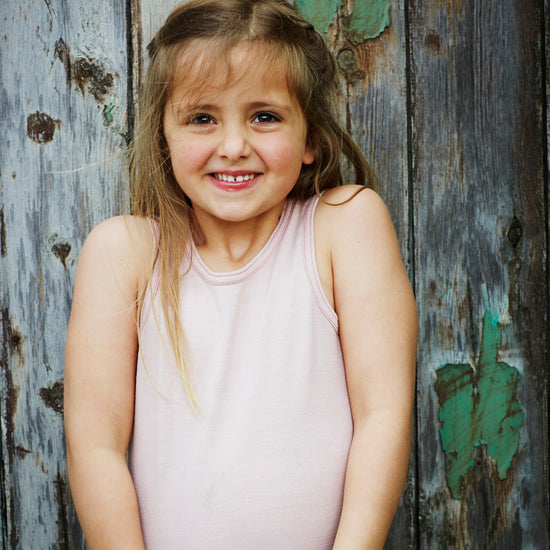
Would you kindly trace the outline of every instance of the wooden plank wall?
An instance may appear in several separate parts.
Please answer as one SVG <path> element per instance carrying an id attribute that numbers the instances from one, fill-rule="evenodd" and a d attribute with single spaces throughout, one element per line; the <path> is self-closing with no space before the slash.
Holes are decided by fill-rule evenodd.
<path id="1" fill-rule="evenodd" d="M 0 263 L 1 285 L 0 298 L 2 331 L 1 364 L 1 480 L 3 548 L 35 549 L 80 548 L 84 546 L 67 487 L 62 418 L 63 363 L 64 343 L 76 263 L 85 234 L 98 222 L 126 207 L 126 175 L 121 169 L 126 130 L 127 58 L 126 8 L 122 2 L 107 0 L 79 2 L 24 0 L 15 3 L 2 0 L 0 12 L 0 71 L 2 75 L 0 102 L 0 214 L 2 243 Z"/>
<path id="2" fill-rule="evenodd" d="M 545 199 L 542 92 L 541 3 L 511 0 L 435 2 L 421 0 L 410 5 L 412 142 L 415 219 L 416 290 L 419 307 L 421 332 L 418 387 L 418 485 L 420 489 L 420 548 L 548 548 L 547 457 L 547 321 Z"/>
<path id="3" fill-rule="evenodd" d="M 549 547 L 548 339 L 549 335 L 548 219 L 550 26 L 550 0 L 361 0 L 321 1 L 295 0 L 303 11 L 311 15 L 335 51 L 340 72 L 342 115 L 376 169 L 379 189 L 392 214 L 417 298 L 420 323 L 415 438 L 407 487 L 386 546 L 390 549 L 540 549 Z M 133 104 L 142 73 L 144 47 L 176 0 L 97 0 L 93 2 L 65 2 L 61 0 L 0 0 L 0 488 L 2 549 L 85 549 L 67 487 L 62 420 L 63 348 L 76 260 L 85 235 L 100 220 L 127 209 L 127 180 L 122 156 L 137 117 Z"/>

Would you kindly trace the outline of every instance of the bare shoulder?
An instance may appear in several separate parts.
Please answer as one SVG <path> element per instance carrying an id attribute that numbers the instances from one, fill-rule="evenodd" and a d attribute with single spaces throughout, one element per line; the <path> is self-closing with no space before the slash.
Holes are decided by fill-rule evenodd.
<path id="1" fill-rule="evenodd" d="M 154 238 L 151 223 L 145 218 L 127 215 L 125 216 L 118 216 L 107 219 L 95 226 L 86 239 L 82 250 L 82 254 L 97 256 L 98 258 L 108 258 L 113 261 L 125 261 L 132 260 L 138 262 L 150 260 L 154 245 Z"/>
<path id="2" fill-rule="evenodd" d="M 360 283 L 374 289 L 374 278 L 384 277 L 389 271 L 393 274 L 404 269 L 398 243 L 389 214 L 384 203 L 377 193 L 370 189 L 355 185 L 346 185 L 326 191 L 317 206 L 314 219 L 315 237 L 315 247 L 319 274 L 325 294 L 330 304 L 338 310 L 336 295 L 338 290 L 351 282 L 350 277 L 355 277 L 354 288 Z"/>
<path id="3" fill-rule="evenodd" d="M 146 253 L 152 249 L 153 243 L 153 237 L 151 225 L 147 219 L 136 216 L 125 215 L 113 217 L 105 220 L 93 228 L 85 242 L 84 248 L 94 250 L 97 254 L 101 251 L 109 255 L 118 256 L 122 255 Z"/>
<path id="4" fill-rule="evenodd" d="M 325 194 L 325 204 L 320 205 L 318 223 L 325 240 L 330 259 L 336 310 L 340 313 L 353 309 L 363 298 L 373 305 L 373 297 L 382 298 L 385 304 L 389 303 L 388 296 L 401 296 L 401 303 L 411 303 L 412 295 L 398 240 L 389 213 L 382 199 L 371 189 L 362 190 L 356 186 L 343 186 Z"/>
<path id="5" fill-rule="evenodd" d="M 90 233 L 84 244 L 80 254 L 75 285 L 83 278 L 92 278 L 97 282 L 112 278 L 121 283 L 133 294 L 145 283 L 153 257 L 154 241 L 151 225 L 147 219 L 135 216 L 117 216 L 106 220 L 97 225 Z"/>
<path id="6" fill-rule="evenodd" d="M 331 189 L 323 195 L 323 200 L 319 202 L 316 222 L 319 228 L 318 233 L 321 239 L 328 239 L 327 245 L 332 252 L 350 244 L 350 240 L 355 242 L 360 241 L 368 243 L 370 248 L 378 243 L 387 245 L 389 240 L 395 246 L 397 243 L 394 228 L 388 211 L 383 201 L 377 193 L 371 189 L 353 185 L 346 185 Z"/>
<path id="7" fill-rule="evenodd" d="M 386 206 L 381 198 L 373 189 L 357 185 L 350 184 L 333 188 L 324 193 L 322 202 L 325 202 L 327 207 L 332 206 L 331 210 L 337 215 L 344 216 L 352 214 L 359 215 L 364 215 L 376 213 L 382 214 L 387 212 Z"/>

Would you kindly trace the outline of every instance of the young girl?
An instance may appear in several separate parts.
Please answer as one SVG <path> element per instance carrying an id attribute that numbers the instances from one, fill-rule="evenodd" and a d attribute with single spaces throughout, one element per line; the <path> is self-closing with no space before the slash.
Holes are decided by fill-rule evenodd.
<path id="1" fill-rule="evenodd" d="M 100 223 L 85 242 L 78 265 L 66 352 L 65 409 L 69 478 L 79 518 L 91 549 L 352 550 L 382 548 L 403 488 L 409 453 L 416 339 L 415 305 L 388 213 L 378 196 L 364 185 L 370 172 L 357 147 L 336 120 L 332 101 L 335 85 L 335 65 L 321 37 L 283 0 L 193 0 L 174 10 L 149 46 L 150 66 L 142 96 L 141 125 L 132 160 L 133 215 Z M 342 185 L 341 155 L 355 168 L 355 185 Z"/>

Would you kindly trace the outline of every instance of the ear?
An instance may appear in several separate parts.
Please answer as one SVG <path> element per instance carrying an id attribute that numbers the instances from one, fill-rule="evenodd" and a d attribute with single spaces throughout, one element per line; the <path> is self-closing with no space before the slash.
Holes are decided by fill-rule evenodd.
<path id="1" fill-rule="evenodd" d="M 313 163 L 315 159 L 312 147 L 309 143 L 306 143 L 306 147 L 303 154 L 302 163 L 306 165 L 309 165 Z"/>

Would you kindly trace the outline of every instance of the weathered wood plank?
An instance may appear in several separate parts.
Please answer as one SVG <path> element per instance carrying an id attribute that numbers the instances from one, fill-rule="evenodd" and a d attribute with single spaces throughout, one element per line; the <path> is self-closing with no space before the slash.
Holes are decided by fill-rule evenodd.
<path id="1" fill-rule="evenodd" d="M 0 152 L 1 285 L 2 337 L 1 364 L 3 533 L 3 548 L 80 548 L 84 545 L 67 488 L 62 419 L 63 353 L 75 264 L 83 238 L 94 224 L 120 210 L 127 203 L 121 157 L 117 155 L 125 145 L 126 119 L 126 44 L 124 3 L 107 0 L 76 2 L 24 0 L 1 12 L 0 26 L 2 90 L 0 98 L 0 133 L 3 142 Z"/>
<path id="2" fill-rule="evenodd" d="M 546 194 L 545 199 L 546 223 L 546 289 L 547 295 L 546 320 L 550 319 L 550 194 L 549 196 L 550 188 L 550 0 L 545 0 L 542 10 L 542 30 L 544 41 L 546 65 L 543 68 L 543 73 L 542 92 L 546 117 L 543 123 L 545 124 L 546 146 L 546 164 L 544 173 Z M 548 390 L 545 396 L 545 401 L 542 405 L 545 411 L 545 432 L 550 434 L 550 406 L 549 402 L 550 398 L 550 381 L 547 386 Z M 546 517 L 550 518 L 550 489 L 546 485 L 545 498 L 545 509 Z M 546 460 L 544 469 L 548 478 L 550 470 L 550 441 L 547 448 Z M 550 346 L 550 326 L 547 327 L 546 347 Z M 544 372 L 545 366 L 540 367 Z M 548 356 L 547 361 L 546 365 L 548 365 Z M 547 349 L 547 354 L 550 353 Z"/>
<path id="3" fill-rule="evenodd" d="M 412 97 L 416 235 L 416 274 L 420 319 L 418 400 L 419 434 L 420 547 L 490 549 L 547 548 L 549 540 L 545 500 L 549 482 L 544 469 L 548 446 L 544 409 L 547 395 L 547 341 L 545 239 L 541 97 L 540 4 L 535 1 L 420 0 L 410 5 L 412 68 Z"/>
<path id="4" fill-rule="evenodd" d="M 403 258 L 407 266 L 410 278 L 414 283 L 414 271 L 411 236 L 412 214 L 409 209 L 409 179 L 407 122 L 406 37 L 405 2 L 394 0 L 391 4 L 389 24 L 379 36 L 370 38 L 349 48 L 356 51 L 357 64 L 355 69 L 364 72 L 364 77 L 353 83 L 353 68 L 344 72 L 348 106 L 351 113 L 351 131 L 363 151 L 373 166 L 377 179 L 376 189 L 387 204 L 400 242 Z M 416 467 L 416 441 L 413 441 L 407 485 L 392 525 L 385 548 L 389 550 L 402 550 L 416 548 L 416 484 L 414 478 Z M 343 47 L 335 51 L 341 69 Z M 356 2 L 350 12 L 352 16 L 357 6 Z"/>
<path id="5" fill-rule="evenodd" d="M 546 179 L 547 189 L 550 182 L 548 181 L 550 172 L 550 0 L 545 0 L 545 3 L 543 7 L 543 17 L 545 37 L 545 44 L 546 64 L 544 76 L 546 84 L 545 88 L 546 94 L 545 102 L 546 112 L 546 121 L 547 154 Z"/>
<path id="6" fill-rule="evenodd" d="M 374 9 L 390 2 L 370 2 L 346 3 L 335 19 L 335 29 L 329 29 L 329 39 L 338 64 L 342 92 L 341 109 L 348 117 L 349 129 L 371 163 L 377 176 L 376 188 L 387 204 L 398 234 L 404 259 L 409 268 L 409 274 L 413 276 L 410 235 L 407 138 L 407 94 L 406 71 L 405 18 L 403 1 L 392 1 L 388 19 L 384 19 L 384 12 Z M 416 499 L 416 487 L 414 482 L 415 460 L 415 450 L 413 445 L 407 486 L 386 543 L 386 549 L 403 549 L 415 547 Z M 368 13 L 379 17 L 377 21 L 372 21 L 375 32 L 357 37 L 357 32 L 351 33 L 349 28 L 364 29 L 370 26 L 358 16 L 364 6 L 368 6 Z"/>
<path id="7" fill-rule="evenodd" d="M 545 34 L 545 47 L 546 63 L 544 77 L 545 81 L 545 85 L 543 88 L 543 95 L 545 92 L 546 126 L 546 144 L 547 150 L 546 178 L 547 190 L 549 185 L 550 173 L 550 0 L 545 0 L 542 17 L 543 23 L 543 31 Z"/>
<path id="8" fill-rule="evenodd" d="M 185 2 L 185 0 L 129 0 L 131 15 L 131 37 L 132 49 L 128 52 L 131 61 L 134 98 L 137 102 L 142 79 L 145 75 L 148 64 L 147 46 L 170 12 L 179 5 Z M 136 123 L 138 118 L 138 114 L 136 110 Z M 135 109 L 139 106 L 133 105 Z"/>
<path id="9" fill-rule="evenodd" d="M 376 36 L 369 35 L 364 41 L 350 40 L 346 27 L 365 28 L 365 23 L 357 23 L 357 10 L 363 6 L 378 7 L 384 2 L 350 2 L 337 21 L 340 27 L 331 42 L 340 70 L 342 94 L 342 111 L 348 113 L 350 131 L 373 166 L 377 179 L 376 189 L 387 204 L 398 235 L 404 260 L 412 280 L 414 273 L 410 225 L 412 221 L 409 209 L 409 177 L 408 160 L 405 1 L 392 1 L 387 27 L 383 27 L 384 20 L 381 16 L 374 28 L 383 30 Z M 389 534 L 385 548 L 399 550 L 416 548 L 416 485 L 414 479 L 416 451 L 414 441 L 409 470 L 408 483 Z M 369 13 L 377 13 L 372 8 Z"/>

